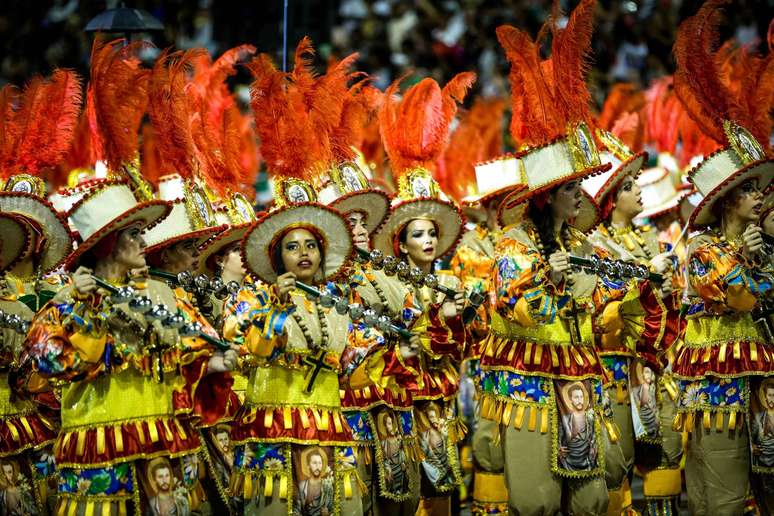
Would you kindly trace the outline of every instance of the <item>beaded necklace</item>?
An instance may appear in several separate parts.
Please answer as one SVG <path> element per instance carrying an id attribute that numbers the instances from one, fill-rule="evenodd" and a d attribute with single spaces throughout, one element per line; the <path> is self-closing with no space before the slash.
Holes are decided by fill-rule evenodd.
<path id="1" fill-rule="evenodd" d="M 617 243 L 627 249 L 631 252 L 635 251 L 635 241 L 638 245 L 645 256 L 646 261 L 652 259 L 652 253 L 648 248 L 639 228 L 629 226 L 624 228 L 615 228 L 609 223 L 605 223 L 604 227 L 609 236 Z"/>
<path id="2" fill-rule="evenodd" d="M 308 327 L 295 310 L 291 315 L 301 330 L 306 342 L 308 348 L 310 352 L 315 353 L 321 349 L 327 348 L 329 339 L 328 328 L 327 321 L 320 305 L 318 302 L 313 302 L 314 304 L 316 317 L 320 326 L 321 336 L 320 344 L 314 342 L 314 340 Z"/>

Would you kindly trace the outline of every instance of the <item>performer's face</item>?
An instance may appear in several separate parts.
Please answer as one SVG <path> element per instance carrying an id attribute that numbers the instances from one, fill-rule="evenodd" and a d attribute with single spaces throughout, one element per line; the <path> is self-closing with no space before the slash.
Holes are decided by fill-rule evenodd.
<path id="1" fill-rule="evenodd" d="M 618 189 L 615 203 L 616 209 L 626 216 L 633 217 L 640 213 L 643 209 L 641 197 L 641 191 L 639 186 L 630 174 L 622 180 Z"/>
<path id="2" fill-rule="evenodd" d="M 581 207 L 582 195 L 579 181 L 574 180 L 563 184 L 555 189 L 550 194 L 550 202 L 553 215 L 555 220 L 567 221 L 578 216 Z"/>
<path id="3" fill-rule="evenodd" d="M 356 247 L 368 251 L 370 247 L 369 236 L 368 231 L 365 226 L 365 217 L 363 213 L 357 211 L 348 213 L 347 218 L 352 227 L 353 242 Z"/>
<path id="4" fill-rule="evenodd" d="M 313 279 L 319 268 L 321 260 L 321 254 L 319 245 L 313 234 L 309 230 L 299 228 L 291 231 L 284 236 L 281 242 L 281 257 L 286 271 L 294 273 L 299 281 L 308 283 Z"/>
<path id="5" fill-rule="evenodd" d="M 220 253 L 220 264 L 222 272 L 222 276 L 230 278 L 244 277 L 246 273 L 242 259 L 242 256 L 239 243 L 233 243 Z"/>
<path id="6" fill-rule="evenodd" d="M 570 398 L 571 396 L 571 402 L 574 409 L 578 411 L 582 411 L 584 407 L 584 403 L 585 399 L 583 391 L 580 389 L 574 389 L 571 393 Z"/>
<path id="7" fill-rule="evenodd" d="M 420 266 L 432 263 L 436 257 L 436 251 L 438 243 L 438 232 L 433 222 L 428 220 L 420 219 L 415 219 L 408 223 L 405 230 L 405 241 L 400 243 L 400 251 L 408 255 L 412 262 L 416 265 Z"/>
<path id="8" fill-rule="evenodd" d="M 309 457 L 309 471 L 313 477 L 317 478 L 321 477 L 323 464 L 322 457 L 318 454 L 314 454 Z"/>
<path id="9" fill-rule="evenodd" d="M 2 470 L 3 476 L 6 480 L 9 485 L 13 485 L 12 484 L 14 480 L 14 469 L 12 465 L 10 464 L 3 464 L 2 466 Z"/>
<path id="10" fill-rule="evenodd" d="M 199 252 L 197 246 L 197 240 L 193 239 L 189 239 L 176 243 L 168 247 L 162 251 L 163 255 L 162 262 L 166 271 L 175 274 L 185 271 L 192 271 L 198 269 Z"/>
<path id="11" fill-rule="evenodd" d="M 745 222 L 753 222 L 758 220 L 763 206 L 763 195 L 759 190 L 755 181 L 750 180 L 734 188 L 728 195 L 729 200 L 727 205 L 729 210 L 734 213 Z"/>
<path id="12" fill-rule="evenodd" d="M 767 408 L 769 410 L 774 410 L 774 386 L 768 386 L 766 389 L 766 394 L 765 396 Z"/>
<path id="13" fill-rule="evenodd" d="M 643 370 L 643 379 L 645 384 L 649 384 L 653 383 L 654 378 L 653 371 L 648 367 L 644 367 Z"/>
<path id="14" fill-rule="evenodd" d="M 141 233 L 140 223 L 136 223 L 125 228 L 119 232 L 116 243 L 113 255 L 117 263 L 124 266 L 128 270 L 143 268 L 146 264 L 144 251 L 146 246 Z"/>
<path id="15" fill-rule="evenodd" d="M 167 467 L 161 467 L 155 471 L 154 475 L 154 479 L 156 483 L 159 492 L 169 492 L 171 487 L 171 470 Z"/>

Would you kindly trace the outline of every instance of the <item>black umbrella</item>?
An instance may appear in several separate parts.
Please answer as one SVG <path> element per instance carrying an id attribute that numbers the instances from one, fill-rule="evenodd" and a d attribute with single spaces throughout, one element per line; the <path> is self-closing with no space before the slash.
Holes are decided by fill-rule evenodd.
<path id="1" fill-rule="evenodd" d="M 162 23 L 148 12 L 144 10 L 126 7 L 122 2 L 119 7 L 107 10 L 99 14 L 88 22 L 84 30 L 86 32 L 124 33 L 127 34 L 142 32 L 162 31 L 164 27 Z"/>

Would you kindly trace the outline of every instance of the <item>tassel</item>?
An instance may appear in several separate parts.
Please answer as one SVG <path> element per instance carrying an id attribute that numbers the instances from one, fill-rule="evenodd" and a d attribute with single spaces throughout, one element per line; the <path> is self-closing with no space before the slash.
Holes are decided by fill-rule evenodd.
<path id="1" fill-rule="evenodd" d="M 549 423 L 549 414 L 548 407 L 543 407 L 541 410 L 541 425 L 540 431 L 543 435 L 548 431 Z"/>
<path id="2" fill-rule="evenodd" d="M 94 516 L 95 512 L 95 502 L 92 500 L 88 500 L 85 507 L 84 516 Z"/>
<path id="3" fill-rule="evenodd" d="M 758 361 L 758 353 L 757 346 L 755 342 L 750 342 L 749 345 L 750 357 L 751 361 L 756 362 Z"/>
<path id="4" fill-rule="evenodd" d="M 540 365 L 542 360 L 543 346 L 542 344 L 536 344 L 535 348 L 534 359 L 533 363 L 536 365 Z"/>
<path id="5" fill-rule="evenodd" d="M 527 342 L 525 347 L 524 356 L 524 362 L 527 366 L 531 363 L 530 361 L 532 350 L 532 342 Z M 509 362 L 513 359 L 509 356 L 508 360 Z M 517 346 L 513 346 L 514 351 L 516 347 Z"/>
<path id="6" fill-rule="evenodd" d="M 685 430 L 688 432 L 692 432 L 694 429 L 694 425 L 695 413 L 693 412 L 689 412 L 686 419 L 685 426 Z"/>
<path id="7" fill-rule="evenodd" d="M 271 428 L 273 424 L 273 409 L 267 407 L 264 411 L 264 427 L 267 428 Z"/>
<path id="8" fill-rule="evenodd" d="M 518 430 L 522 429 L 521 428 L 525 410 L 525 406 L 521 405 L 519 405 L 518 407 L 517 405 L 516 415 L 514 419 L 514 427 Z"/>
<path id="9" fill-rule="evenodd" d="M 726 359 L 727 349 L 727 343 L 723 342 L 720 347 L 719 352 L 719 357 L 718 362 L 720 363 L 724 363 Z"/>
<path id="10" fill-rule="evenodd" d="M 570 366 L 570 355 L 569 350 L 567 346 L 561 346 L 560 348 L 562 353 L 563 363 L 565 368 L 569 368 Z"/>
<path id="11" fill-rule="evenodd" d="M 674 431 L 678 432 L 682 432 L 683 430 L 683 413 L 677 413 L 674 418 L 672 427 Z"/>
<path id="12" fill-rule="evenodd" d="M 74 499 L 70 499 L 72 500 L 69 500 L 68 507 L 67 516 L 75 516 L 77 513 L 78 505 L 78 501 Z"/>
<path id="13" fill-rule="evenodd" d="M 320 425 L 318 426 L 319 430 L 327 432 L 329 429 L 329 418 L 330 414 L 328 410 L 323 409 L 320 413 Z"/>
<path id="14" fill-rule="evenodd" d="M 248 501 L 252 499 L 253 483 L 252 472 L 244 475 L 243 491 L 244 501 Z"/>
<path id="15" fill-rule="evenodd" d="M 741 356 L 741 346 L 739 341 L 738 341 L 734 343 L 733 352 L 733 356 L 735 360 L 739 360 Z"/>
<path id="16" fill-rule="evenodd" d="M 302 408 L 298 410 L 303 428 L 306 429 L 310 428 L 310 422 L 308 414 L 306 409 Z"/>
<path id="17" fill-rule="evenodd" d="M 120 500 L 118 504 L 119 516 L 127 516 L 127 510 L 126 501 L 124 500 Z M 105 512 L 103 508 L 103 515 L 104 513 Z"/>
<path id="18" fill-rule="evenodd" d="M 115 425 L 113 428 L 114 441 L 114 445 L 116 452 L 121 453 L 124 451 L 123 433 L 123 429 L 122 425 Z"/>
<path id="19" fill-rule="evenodd" d="M 559 367 L 559 360 L 555 345 L 549 345 L 550 353 L 551 355 L 552 365 L 554 368 Z"/>
<path id="20" fill-rule="evenodd" d="M 532 432 L 536 431 L 537 419 L 537 409 L 534 407 L 529 407 L 529 411 L 528 430 Z"/>
<path id="21" fill-rule="evenodd" d="M 272 497 L 273 491 L 273 475 L 267 473 L 264 477 L 264 498 L 268 499 Z"/>
<path id="22" fill-rule="evenodd" d="M 292 417 L 291 408 L 289 407 L 284 407 L 283 410 L 283 421 L 284 429 L 292 429 Z"/>
<path id="23" fill-rule="evenodd" d="M 584 354 L 587 360 L 590 365 L 596 365 L 597 362 L 591 350 L 584 346 L 580 348 L 581 350 Z"/>
<path id="24" fill-rule="evenodd" d="M 722 412 L 717 412 L 716 415 L 716 432 L 718 433 L 722 433 L 724 425 L 724 413 Z"/>
<path id="25" fill-rule="evenodd" d="M 342 433 L 343 431 L 343 427 L 340 414 L 337 412 L 332 412 L 332 417 L 336 433 Z"/>
<path id="26" fill-rule="evenodd" d="M 700 349 L 698 348 L 694 348 L 691 352 L 691 357 L 690 361 L 691 365 L 696 363 L 698 359 L 698 355 L 700 351 Z"/>
<path id="27" fill-rule="evenodd" d="M 573 347 L 570 351 L 576 363 L 580 366 L 584 366 L 584 362 L 580 352 L 577 348 Z"/>
<path id="28" fill-rule="evenodd" d="M 174 441 L 174 435 L 171 430 L 169 426 L 169 421 L 165 419 L 166 420 L 162 420 L 162 425 L 164 429 L 165 437 L 165 439 L 169 442 Z"/>
<path id="29" fill-rule="evenodd" d="M 617 383 L 616 386 L 616 399 L 618 404 L 624 404 L 626 399 L 623 386 L 621 383 Z"/>
<path id="30" fill-rule="evenodd" d="M 604 423 L 607 430 L 608 435 L 608 439 L 609 439 L 611 443 L 617 443 L 619 439 L 618 431 L 615 426 L 611 421 L 605 420 Z"/>
<path id="31" fill-rule="evenodd" d="M 143 427 L 143 423 L 139 421 L 135 422 L 136 431 L 137 429 L 138 438 L 142 446 L 144 446 L 146 442 L 145 439 L 145 435 Z"/>
<path id="32" fill-rule="evenodd" d="M 96 439 L 97 455 L 101 455 L 105 453 L 105 448 L 106 442 L 105 431 L 104 427 L 99 426 L 96 430 Z"/>
<path id="33" fill-rule="evenodd" d="M 729 430 L 736 430 L 736 425 L 737 413 L 735 412 L 730 412 L 729 417 L 729 422 L 728 424 Z"/>
<path id="34" fill-rule="evenodd" d="M 711 356 L 712 347 L 707 347 L 704 352 L 704 354 L 702 360 L 703 363 L 709 363 Z"/>
<path id="35" fill-rule="evenodd" d="M 353 494 L 351 472 L 346 471 L 343 478 L 344 496 L 347 499 L 351 499 Z"/>
<path id="36" fill-rule="evenodd" d="M 19 442 L 20 442 L 20 435 L 17 428 L 15 427 L 11 421 L 7 421 L 6 424 L 11 434 L 14 441 Z"/>
<path id="37" fill-rule="evenodd" d="M 57 509 L 57 516 L 65 516 L 68 503 L 69 503 L 69 499 L 65 498 L 60 498 L 58 502 Z"/>
<path id="38" fill-rule="evenodd" d="M 64 437 L 62 447 L 63 449 L 67 449 L 69 446 L 70 441 L 72 436 L 72 432 L 67 432 Z"/>
<path id="39" fill-rule="evenodd" d="M 159 436 L 158 429 L 156 421 L 149 421 L 147 425 L 150 437 L 151 443 L 155 443 L 159 441 Z"/>
<path id="40" fill-rule="evenodd" d="M 711 426 L 711 417 L 712 413 L 709 411 L 705 410 L 703 414 L 703 425 L 704 429 L 709 430 L 710 430 Z"/>
<path id="41" fill-rule="evenodd" d="M 34 438 L 35 436 L 26 416 L 22 416 L 21 418 L 20 416 L 20 421 L 27 435 L 30 439 Z"/>
<path id="42" fill-rule="evenodd" d="M 288 498 L 288 479 L 286 475 L 284 475 L 280 477 L 280 485 L 279 496 L 281 500 L 287 500 Z"/>
<path id="43" fill-rule="evenodd" d="M 85 430 L 79 430 L 77 433 L 77 437 L 76 454 L 79 456 L 83 456 L 85 452 L 85 440 L 86 434 Z"/>
<path id="44" fill-rule="evenodd" d="M 511 403 L 507 403 L 503 411 L 501 422 L 501 424 L 505 425 L 506 426 L 510 424 L 510 422 L 513 406 Z"/>
<path id="45" fill-rule="evenodd" d="M 184 428 L 181 423 L 176 417 L 173 421 L 175 426 L 177 430 L 178 436 L 179 436 L 181 440 L 187 440 L 188 438 Z"/>

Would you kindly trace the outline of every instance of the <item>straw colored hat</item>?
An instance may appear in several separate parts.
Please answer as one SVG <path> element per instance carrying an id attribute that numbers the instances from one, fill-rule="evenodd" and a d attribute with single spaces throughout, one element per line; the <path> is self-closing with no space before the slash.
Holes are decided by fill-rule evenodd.
<path id="1" fill-rule="evenodd" d="M 234 193 L 228 200 L 216 209 L 215 215 L 218 223 L 228 228 L 219 233 L 200 246 L 199 265 L 199 272 L 210 274 L 214 272 L 208 263 L 211 257 L 215 255 L 225 248 L 235 243 L 241 242 L 248 231 L 257 218 L 254 209 L 246 197 L 239 193 Z"/>
<path id="2" fill-rule="evenodd" d="M 608 171 L 593 175 L 584 180 L 582 184 L 583 189 L 593 198 L 597 206 L 602 206 L 606 197 L 617 189 L 623 179 L 628 176 L 638 176 L 647 158 L 647 153 L 643 152 L 634 153 L 629 150 L 627 146 L 611 133 L 601 130 L 597 130 L 597 138 L 604 144 L 604 151 L 600 153 L 600 163 L 609 163 L 611 167 Z"/>
<path id="3" fill-rule="evenodd" d="M 107 235 L 137 222 L 146 230 L 152 227 L 168 215 L 171 210 L 170 203 L 160 200 L 138 202 L 134 194 L 125 181 L 115 180 L 103 180 L 92 182 L 79 201 L 75 203 L 68 213 L 70 221 L 77 231 L 82 241 L 67 259 L 66 266 L 69 270 L 73 270 L 84 253 L 92 248 Z"/>
<path id="4" fill-rule="evenodd" d="M 23 254 L 30 244 L 30 227 L 16 216 L 10 213 L 0 212 L 0 272 L 12 267 Z"/>
<path id="5" fill-rule="evenodd" d="M 499 196 L 508 194 L 516 190 L 527 188 L 523 181 L 522 172 L 518 158 L 511 154 L 506 154 L 475 165 L 476 187 L 476 193 L 462 199 L 463 205 L 485 204 L 489 201 Z"/>
<path id="6" fill-rule="evenodd" d="M 364 224 L 369 233 L 373 232 L 384 220 L 390 210 L 390 198 L 385 192 L 371 188 L 366 175 L 355 162 L 347 161 L 332 169 L 325 176 L 325 181 L 317 188 L 317 197 L 320 203 L 330 206 L 345 215 L 352 212 L 362 212 L 365 218 Z"/>
<path id="7" fill-rule="evenodd" d="M 640 175 L 637 182 L 641 189 L 641 194 L 643 205 L 643 211 L 635 218 L 639 221 L 644 219 L 657 217 L 677 207 L 680 203 L 681 199 L 690 193 L 690 189 L 686 188 L 676 189 L 672 175 L 669 170 L 663 167 L 654 167 L 643 171 Z"/>
<path id="8" fill-rule="evenodd" d="M 319 241 L 324 261 L 321 265 L 324 281 L 335 278 L 347 262 L 353 257 L 354 249 L 348 224 L 339 212 L 331 208 L 315 203 L 303 203 L 278 208 L 251 225 L 243 241 L 243 260 L 246 266 L 257 278 L 266 283 L 273 284 L 279 275 L 274 262 L 274 253 L 283 236 L 293 229 L 308 229 Z"/>

